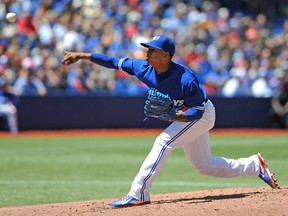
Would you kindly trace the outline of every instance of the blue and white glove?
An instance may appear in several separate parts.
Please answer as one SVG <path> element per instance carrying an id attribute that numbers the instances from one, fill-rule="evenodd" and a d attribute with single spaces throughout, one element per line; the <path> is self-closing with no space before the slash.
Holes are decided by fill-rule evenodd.
<path id="1" fill-rule="evenodd" d="M 174 106 L 173 100 L 170 99 L 169 95 L 166 95 L 158 91 L 154 88 L 151 88 L 148 92 L 148 97 L 145 104 L 144 109 L 144 113 L 146 117 L 147 118 L 151 117 L 159 119 L 165 121 L 169 121 L 171 122 L 175 120 L 176 116 L 176 112 Z"/>

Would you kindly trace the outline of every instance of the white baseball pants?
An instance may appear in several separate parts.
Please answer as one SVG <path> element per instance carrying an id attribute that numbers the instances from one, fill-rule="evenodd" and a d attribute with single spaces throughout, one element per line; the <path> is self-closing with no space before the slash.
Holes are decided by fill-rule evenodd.
<path id="1" fill-rule="evenodd" d="M 157 137 L 151 150 L 141 167 L 132 184 L 130 192 L 128 194 L 142 201 L 150 201 L 149 190 L 152 185 L 152 183 L 159 173 L 173 150 L 182 146 L 187 157 L 191 162 L 194 167 L 200 174 L 223 178 L 242 176 L 258 176 L 260 171 L 260 166 L 259 161 L 256 155 L 246 158 L 241 158 L 237 160 L 227 159 L 223 157 L 218 157 L 211 154 L 209 130 L 213 128 L 215 121 L 215 109 L 211 101 L 208 100 L 205 106 L 205 111 L 202 118 L 196 122 L 189 122 L 185 123 L 181 122 L 174 122 L 169 126 Z"/>
<path id="2" fill-rule="evenodd" d="M 0 116 L 3 116 L 8 119 L 7 120 L 9 129 L 12 132 L 18 132 L 17 112 L 17 111 L 16 107 L 12 104 L 11 103 L 5 104 L 0 103 Z"/>

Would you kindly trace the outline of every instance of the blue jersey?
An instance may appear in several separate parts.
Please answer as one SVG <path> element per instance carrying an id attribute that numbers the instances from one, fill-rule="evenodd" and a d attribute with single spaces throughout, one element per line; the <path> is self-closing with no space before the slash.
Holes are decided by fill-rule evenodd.
<path id="1" fill-rule="evenodd" d="M 0 107 L 2 103 L 3 104 L 6 104 L 11 102 L 12 103 L 15 105 L 17 105 L 19 101 L 18 102 L 18 97 L 15 95 L 6 91 L 4 91 L 1 87 L 0 89 Z"/>
<path id="2" fill-rule="evenodd" d="M 136 59 L 126 58 L 120 59 L 105 55 L 101 54 L 91 54 L 91 61 L 97 64 L 110 68 L 119 69 L 131 75 L 135 76 L 149 87 L 152 88 L 156 88 L 160 93 L 168 94 L 173 101 L 175 106 L 176 110 L 182 110 L 186 112 L 189 121 L 197 120 L 201 118 L 203 114 L 205 102 L 207 99 L 206 93 L 204 89 L 200 84 L 193 72 L 186 67 L 175 62 L 171 62 L 170 68 L 167 72 L 158 74 L 152 66 L 148 64 L 146 60 L 142 59 Z"/>

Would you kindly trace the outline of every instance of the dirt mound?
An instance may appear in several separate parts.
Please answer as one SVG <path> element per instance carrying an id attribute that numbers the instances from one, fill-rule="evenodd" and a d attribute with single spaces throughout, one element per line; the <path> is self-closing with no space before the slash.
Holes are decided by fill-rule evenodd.
<path id="1" fill-rule="evenodd" d="M 175 193 L 171 194 L 152 195 L 152 203 L 149 205 L 125 208 L 114 208 L 110 207 L 110 203 L 115 200 L 110 199 L 89 201 L 51 204 L 30 206 L 18 207 L 0 208 L 0 216 L 7 216 L 74 216 L 117 216 L 188 216 L 186 215 L 208 216 L 218 215 L 225 216 L 237 216 L 241 215 L 266 216 L 270 215 L 277 216 L 288 216 L 288 187 L 284 187 L 274 190 L 266 187 L 264 188 L 245 188 L 223 189 Z"/>

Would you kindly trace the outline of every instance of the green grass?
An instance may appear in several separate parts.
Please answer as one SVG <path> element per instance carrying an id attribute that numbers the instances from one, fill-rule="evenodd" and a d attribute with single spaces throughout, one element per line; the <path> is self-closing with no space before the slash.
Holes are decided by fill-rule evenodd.
<path id="1" fill-rule="evenodd" d="M 139 168 L 152 146 L 155 137 L 150 136 L 137 138 L 138 137 L 127 138 L 119 137 L 115 138 L 91 137 L 72 137 L 32 138 L 15 136 L 10 138 L 0 138 L 0 207 L 76 201 L 121 197 L 129 191 L 131 183 Z M 178 192 L 216 188 L 266 186 L 263 182 L 253 177 L 244 177 L 229 179 L 221 179 L 199 175 L 192 167 L 181 149 L 177 149 L 172 154 L 163 170 L 155 181 L 151 190 L 151 194 Z M 228 137 L 212 136 L 211 140 L 213 154 L 231 158 L 246 157 L 259 151 L 268 160 L 270 168 L 276 173 L 280 185 L 288 185 L 288 181 L 286 164 L 288 164 L 288 136 L 264 137 L 260 136 Z"/>

